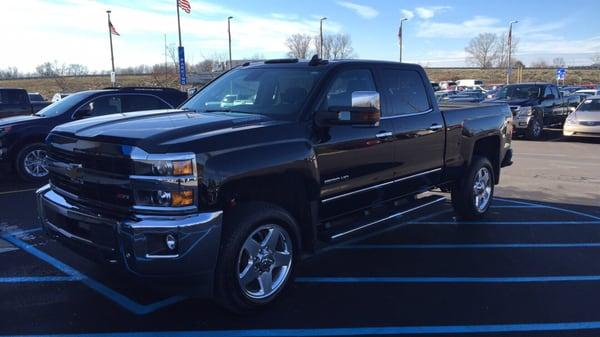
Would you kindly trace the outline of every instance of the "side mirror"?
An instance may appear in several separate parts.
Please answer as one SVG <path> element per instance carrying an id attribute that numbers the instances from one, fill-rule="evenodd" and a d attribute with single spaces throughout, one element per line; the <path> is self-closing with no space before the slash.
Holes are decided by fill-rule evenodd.
<path id="1" fill-rule="evenodd" d="M 83 119 L 91 116 L 92 110 L 91 104 L 86 104 L 78 109 L 75 114 L 74 117 L 74 119 Z"/>
<path id="2" fill-rule="evenodd" d="M 331 106 L 325 119 L 327 124 L 340 125 L 370 125 L 374 126 L 378 124 L 381 116 L 380 107 L 380 93 L 373 91 L 356 91 L 352 93 L 351 100 L 351 107 Z"/>

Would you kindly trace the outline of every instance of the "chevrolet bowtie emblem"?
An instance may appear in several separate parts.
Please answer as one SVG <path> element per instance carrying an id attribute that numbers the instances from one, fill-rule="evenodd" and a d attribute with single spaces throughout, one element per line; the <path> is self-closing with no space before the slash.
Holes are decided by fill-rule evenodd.
<path id="1" fill-rule="evenodd" d="M 66 168 L 65 173 L 69 179 L 73 182 L 80 184 L 83 184 L 83 168 L 81 164 L 68 164 Z"/>

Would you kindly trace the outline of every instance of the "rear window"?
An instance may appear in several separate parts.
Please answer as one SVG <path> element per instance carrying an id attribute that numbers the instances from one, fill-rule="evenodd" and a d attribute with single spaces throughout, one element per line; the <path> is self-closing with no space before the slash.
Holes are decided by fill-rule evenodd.
<path id="1" fill-rule="evenodd" d="M 425 85 L 419 73 L 412 70 L 384 69 L 383 78 L 384 93 L 388 99 L 388 107 L 382 112 L 384 116 L 390 116 L 403 115 L 424 112 L 431 108 L 428 97 Z"/>
<path id="2" fill-rule="evenodd" d="M 4 104 L 17 105 L 22 105 L 28 103 L 26 91 L 22 90 L 0 90 L 0 103 Z"/>

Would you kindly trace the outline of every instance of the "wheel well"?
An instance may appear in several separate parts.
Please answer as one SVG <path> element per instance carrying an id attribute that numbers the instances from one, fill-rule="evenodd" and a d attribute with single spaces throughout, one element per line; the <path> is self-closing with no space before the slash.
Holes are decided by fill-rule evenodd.
<path id="1" fill-rule="evenodd" d="M 499 183 L 500 175 L 500 139 L 496 135 L 491 137 L 487 137 L 479 140 L 475 143 L 473 151 L 473 156 L 482 156 L 488 158 L 492 165 L 494 171 L 495 183 Z"/>
<path id="2" fill-rule="evenodd" d="M 18 155 L 23 149 L 24 148 L 33 144 L 38 143 L 44 144 L 44 142 L 45 136 L 41 135 L 33 135 L 21 140 L 14 146 L 12 148 L 9 153 L 11 157 L 10 157 L 13 162 L 12 166 L 16 167 L 18 165 L 17 160 Z"/>
<path id="3" fill-rule="evenodd" d="M 236 206 L 247 202 L 258 201 L 270 203 L 278 206 L 289 212 L 297 222 L 300 227 L 302 245 L 304 250 L 311 250 L 314 248 L 315 224 L 314 222 L 316 218 L 314 213 L 316 208 L 312 205 L 314 197 L 314 188 L 308 179 L 304 176 L 300 174 L 283 174 L 282 175 L 254 178 L 248 178 L 227 184 L 223 187 L 219 193 L 219 206 L 226 211 Z"/>

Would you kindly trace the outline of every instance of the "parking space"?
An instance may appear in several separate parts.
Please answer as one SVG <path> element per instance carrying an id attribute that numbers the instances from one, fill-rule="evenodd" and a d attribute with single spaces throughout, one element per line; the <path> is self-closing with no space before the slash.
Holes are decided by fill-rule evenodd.
<path id="1" fill-rule="evenodd" d="M 394 334 L 505 335 L 574 336 L 597 335 L 600 331 L 600 314 L 596 309 L 600 282 L 600 214 L 596 175 L 590 181 L 574 179 L 581 172 L 586 176 L 584 160 L 581 171 L 561 167 L 564 157 L 545 156 L 548 144 L 516 141 L 516 166 L 507 169 L 489 218 L 476 222 L 457 222 L 448 200 L 403 218 L 395 219 L 338 245 L 331 246 L 304 261 L 298 271 L 297 280 L 288 294 L 272 307 L 248 316 L 235 316 L 224 311 L 209 301 L 191 298 L 175 290 L 163 290 L 75 255 L 56 242 L 45 237 L 36 226 L 32 191 L 0 194 L 2 233 L 0 244 L 0 291 L 3 304 L 0 308 L 0 334 L 110 334 L 136 332 L 142 335 L 191 335 L 252 336 L 385 335 Z M 522 161 L 544 161 L 539 169 L 555 168 L 555 173 L 569 178 L 562 187 L 564 193 L 544 196 L 548 184 L 558 183 L 547 177 L 530 174 L 528 184 L 522 183 L 525 167 L 518 164 Z M 596 153 L 595 144 L 560 141 L 576 148 L 575 158 Z M 569 199 L 575 188 L 581 189 L 579 199 Z"/>

